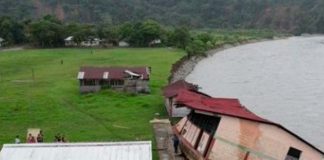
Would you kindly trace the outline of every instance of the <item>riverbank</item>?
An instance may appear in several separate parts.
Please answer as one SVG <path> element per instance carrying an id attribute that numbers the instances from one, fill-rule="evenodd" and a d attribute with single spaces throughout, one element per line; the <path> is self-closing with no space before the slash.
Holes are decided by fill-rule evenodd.
<path id="1" fill-rule="evenodd" d="M 239 46 L 221 51 L 214 55 L 200 61 L 194 68 L 194 69 L 185 79 L 189 82 L 196 84 L 200 86 L 200 91 L 205 93 L 214 97 L 219 97 L 236 98 L 240 99 L 241 104 L 245 106 L 254 113 L 264 118 L 282 125 L 291 131 L 319 148 L 323 149 L 324 140 L 323 137 L 324 132 L 323 117 L 324 113 L 322 109 L 323 104 L 324 88 L 323 83 L 324 79 L 323 72 L 324 66 L 323 62 L 324 36 L 304 36 L 302 37 L 292 37 L 285 39 L 254 43 Z"/>
<path id="2" fill-rule="evenodd" d="M 192 72 L 195 67 L 197 63 L 206 58 L 208 58 L 221 51 L 239 46 L 249 44 L 260 42 L 275 40 L 288 38 L 286 37 L 288 36 L 284 36 L 282 37 L 274 37 L 270 39 L 258 39 L 243 41 L 238 43 L 228 44 L 224 44 L 214 49 L 210 50 L 206 52 L 206 55 L 201 55 L 189 57 L 187 56 L 182 57 L 181 59 L 172 65 L 171 74 L 169 78 L 169 82 L 171 83 L 176 81 L 179 80 L 184 79 Z"/>

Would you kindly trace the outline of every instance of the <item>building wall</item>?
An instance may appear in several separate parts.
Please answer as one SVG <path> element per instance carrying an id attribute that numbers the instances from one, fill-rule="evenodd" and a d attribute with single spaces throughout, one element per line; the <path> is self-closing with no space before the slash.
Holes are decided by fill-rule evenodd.
<path id="1" fill-rule="evenodd" d="M 138 79 L 134 80 L 125 80 L 125 84 L 124 89 L 126 92 L 135 93 L 150 93 L 149 82 L 148 80 L 143 80 Z"/>
<path id="2" fill-rule="evenodd" d="M 289 149 L 289 147 L 293 147 L 302 151 L 301 155 L 300 160 L 323 160 L 324 155 L 309 146 L 294 136 L 282 129 L 276 126 L 242 119 L 225 116 L 221 116 L 221 121 L 215 135 L 215 143 L 208 158 L 209 159 L 220 159 L 243 160 L 248 155 L 248 160 L 284 160 Z"/>
<path id="3" fill-rule="evenodd" d="M 184 117 L 188 115 L 191 111 L 192 110 L 186 107 L 176 107 L 175 100 L 174 98 L 165 98 L 165 105 L 167 110 L 169 114 L 169 116 L 174 117 Z"/>
<path id="4" fill-rule="evenodd" d="M 97 85 L 93 85 L 95 86 L 80 86 L 80 93 L 86 93 L 97 92 L 101 90 L 101 86 Z"/>
<path id="5" fill-rule="evenodd" d="M 136 80 L 136 91 L 138 92 L 145 93 L 149 93 L 150 91 L 149 85 L 149 81 L 145 80 Z"/>
<path id="6" fill-rule="evenodd" d="M 103 89 L 108 86 L 113 89 L 115 90 L 128 92 L 131 93 L 150 93 L 149 82 L 148 80 L 124 80 L 126 81 L 120 80 L 119 85 L 116 81 L 114 82 L 110 80 L 103 81 L 99 80 L 93 80 L 93 82 L 92 83 L 90 79 L 86 84 L 86 81 L 84 80 L 80 80 L 80 91 L 83 93 L 92 92 L 96 92 L 102 89 L 103 87 Z"/>

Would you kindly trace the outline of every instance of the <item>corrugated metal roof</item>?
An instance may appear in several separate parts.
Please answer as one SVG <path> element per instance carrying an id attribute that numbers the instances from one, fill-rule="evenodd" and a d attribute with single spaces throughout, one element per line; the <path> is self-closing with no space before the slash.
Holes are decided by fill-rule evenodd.
<path id="1" fill-rule="evenodd" d="M 180 90 L 176 98 L 176 103 L 179 104 L 184 105 L 195 110 L 197 110 L 209 112 L 222 114 L 241 118 L 248 119 L 254 121 L 262 122 L 267 123 L 273 123 L 256 115 L 248 110 L 248 109 L 241 105 L 238 99 L 226 98 L 218 98 L 208 97 L 204 95 L 199 93 L 186 90 Z"/>
<path id="2" fill-rule="evenodd" d="M 29 144 L 5 144 L 2 149 L 0 153 L 0 160 L 152 160 L 151 141 L 144 141 L 142 142 L 121 142 L 99 143 L 57 143 L 45 144 L 41 143 Z"/>
<path id="3" fill-rule="evenodd" d="M 146 71 L 148 71 L 148 67 L 81 67 L 80 70 L 80 72 L 84 72 L 84 79 L 102 79 L 104 74 L 104 72 L 109 72 L 109 79 L 115 79 L 122 80 L 128 76 L 128 74 L 124 71 L 130 71 L 136 74 L 143 76 L 144 81 L 145 80 L 149 80 L 149 77 L 150 73 Z"/>
<path id="4" fill-rule="evenodd" d="M 184 80 L 179 80 L 175 82 L 164 87 L 163 91 L 163 95 L 168 98 L 170 98 L 176 96 L 179 91 L 183 89 L 189 90 L 192 91 L 197 91 L 198 89 L 198 87 L 193 84 L 189 83 Z"/>

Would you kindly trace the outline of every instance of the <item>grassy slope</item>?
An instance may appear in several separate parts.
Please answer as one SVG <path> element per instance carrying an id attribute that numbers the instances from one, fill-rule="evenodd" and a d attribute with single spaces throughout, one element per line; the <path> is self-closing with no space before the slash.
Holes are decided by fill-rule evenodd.
<path id="1" fill-rule="evenodd" d="M 32 50 L 5 52 L 0 52 L 0 145 L 4 143 L 12 143 L 15 135 L 21 135 L 22 139 L 24 138 L 27 128 L 37 127 L 42 129 L 45 134 L 45 141 L 53 142 L 53 138 L 56 133 L 63 133 L 71 141 L 97 141 L 140 140 L 149 140 L 153 139 L 152 128 L 148 121 L 154 118 L 154 113 L 159 112 L 162 116 L 166 114 L 163 105 L 163 100 L 161 94 L 161 87 L 167 83 L 167 78 L 172 64 L 184 55 L 183 51 L 163 49 L 125 49 L 95 50 L 93 55 L 89 49 L 48 49 L 44 50 Z M 78 82 L 76 78 L 79 67 L 83 65 L 96 65 L 109 66 L 120 65 L 131 66 L 139 66 L 148 65 L 152 67 L 151 86 L 152 94 L 135 96 L 111 91 L 104 91 L 98 94 L 80 95 L 78 91 Z M 34 69 L 35 75 L 35 83 L 20 80 L 32 80 L 32 68 Z M 64 65 L 60 64 L 61 59 L 64 59 Z"/>

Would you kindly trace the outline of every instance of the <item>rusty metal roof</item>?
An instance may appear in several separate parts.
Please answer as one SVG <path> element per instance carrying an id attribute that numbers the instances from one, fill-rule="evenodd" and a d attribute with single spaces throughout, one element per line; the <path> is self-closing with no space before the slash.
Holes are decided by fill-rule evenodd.
<path id="1" fill-rule="evenodd" d="M 108 77 L 108 79 L 114 79 L 121 80 L 125 78 L 130 75 L 125 71 L 130 71 L 135 74 L 141 75 L 142 76 L 144 80 L 149 80 L 150 71 L 149 67 L 81 67 L 80 69 L 79 76 L 83 71 L 83 78 L 81 79 L 103 79 L 103 77 Z M 106 74 L 107 76 L 104 75 Z"/>

